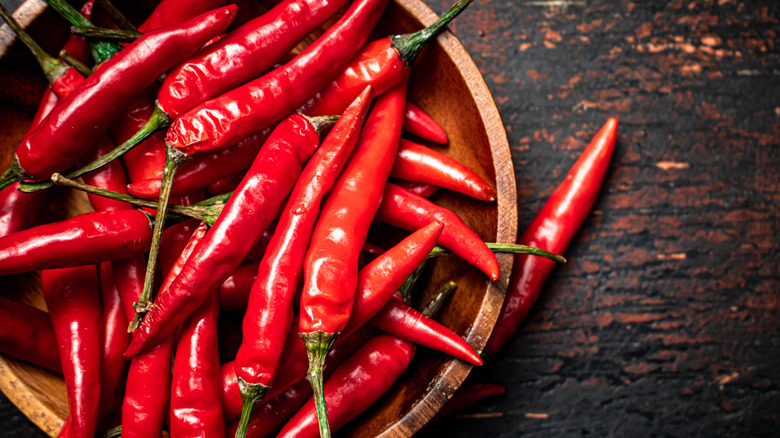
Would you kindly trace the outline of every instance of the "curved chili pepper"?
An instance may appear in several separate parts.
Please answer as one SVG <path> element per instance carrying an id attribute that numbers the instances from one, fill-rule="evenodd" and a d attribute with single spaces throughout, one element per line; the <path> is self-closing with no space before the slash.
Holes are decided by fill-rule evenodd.
<path id="1" fill-rule="evenodd" d="M 415 351 L 414 344 L 390 335 L 380 335 L 371 340 L 338 368 L 324 386 L 324 394 L 328 408 L 329 417 L 334 431 L 366 409 L 385 393 L 400 375 L 407 369 Z M 316 399 L 309 401 L 283 428 L 277 437 L 319 437 L 317 424 L 319 413 L 315 407 Z"/>
<path id="2" fill-rule="evenodd" d="M 91 438 L 95 435 L 100 408 L 101 334 L 101 311 L 97 271 L 94 265 L 42 271 L 41 278 L 43 294 L 55 332 L 68 394 L 68 401 L 74 437 Z"/>
<path id="3" fill-rule="evenodd" d="M 170 436 L 189 436 L 222 437 L 226 434 L 221 400 L 220 373 L 218 358 L 217 322 L 219 311 L 219 302 L 216 294 L 212 294 L 190 317 L 183 327 L 178 340 L 173 369 L 170 408 Z"/>
<path id="4" fill-rule="evenodd" d="M 313 115 L 338 114 L 369 84 L 374 88 L 374 95 L 379 95 L 390 89 L 409 73 L 410 68 L 423 46 L 471 3 L 471 0 L 461 0 L 429 27 L 414 33 L 388 37 L 366 44 L 331 83 L 319 88 L 318 92 L 298 109 L 304 113 Z"/>
<path id="5" fill-rule="evenodd" d="M 107 165 L 85 175 L 83 177 L 85 183 L 93 186 L 121 193 L 127 193 L 126 188 L 126 177 L 125 170 L 119 161 L 113 161 Z M 91 194 L 88 194 L 89 202 L 96 211 L 104 211 L 128 209 L 133 208 L 130 204 Z M 80 161 L 84 161 L 89 162 L 112 150 L 115 146 L 109 136 L 104 135 L 98 142 Z"/>
<path id="6" fill-rule="evenodd" d="M 0 353 L 11 357 L 38 365 L 58 373 L 63 373 L 57 346 L 57 342 L 49 315 L 45 312 L 30 305 L 13 301 L 0 297 L 0 320 L 4 321 L 0 327 Z"/>
<path id="7" fill-rule="evenodd" d="M 128 374 L 126 390 L 122 411 L 122 436 L 126 438 L 131 437 L 146 437 L 160 434 L 171 394 L 171 355 L 173 351 L 174 334 L 170 334 L 160 344 L 148 351 L 133 358 Z M 165 234 L 165 245 L 162 249 L 160 256 L 162 270 L 167 273 L 164 283 L 161 287 L 160 294 L 167 290 L 173 281 L 180 273 L 185 264 L 205 235 L 207 228 L 202 222 L 191 232 L 192 222 L 174 229 Z M 181 243 L 185 238 L 187 243 L 182 247 Z M 132 309 L 129 317 L 135 316 Z"/>
<path id="8" fill-rule="evenodd" d="M 45 123 L 28 136 L 17 149 L 15 161 L 2 180 L 2 185 L 23 178 L 45 178 L 55 172 L 65 170 L 73 164 L 105 133 L 111 124 L 140 91 L 152 84 L 162 73 L 191 54 L 212 37 L 225 29 L 231 23 L 236 11 L 236 6 L 229 6 L 197 17 L 180 26 L 152 32 L 144 35 L 105 63 L 55 107 Z"/>
<path id="9" fill-rule="evenodd" d="M 609 118 L 581 155 L 564 180 L 518 240 L 520 244 L 532 245 L 551 252 L 562 253 L 587 217 L 599 192 L 613 152 L 617 134 L 618 122 L 617 118 Z M 498 351 L 515 332 L 537 298 L 545 281 L 555 265 L 553 261 L 526 255 L 516 255 L 504 304 L 496 326 L 486 346 L 486 351 L 492 354 Z"/>
<path id="10" fill-rule="evenodd" d="M 403 130 L 423 139 L 437 143 L 446 144 L 448 140 L 447 134 L 444 130 L 435 120 L 416 105 L 408 101 L 406 105 L 404 124 Z"/>
<path id="11" fill-rule="evenodd" d="M 405 139 L 401 139 L 398 152 L 390 176 L 406 180 L 432 184 L 465 194 L 483 201 L 495 201 L 495 193 L 488 183 L 467 167 L 456 160 L 432 149 Z"/>
<path id="12" fill-rule="evenodd" d="M 431 420 L 432 422 L 469 407 L 487 398 L 496 396 L 506 393 L 506 388 L 499 384 L 484 383 L 461 386 L 452 397 L 436 414 Z"/>
<path id="13" fill-rule="evenodd" d="M 244 435 L 252 411 L 271 385 L 293 317 L 293 300 L 303 272 L 303 262 L 320 209 L 323 200 L 334 185 L 344 165 L 357 143 L 372 89 L 368 87 L 343 114 L 302 172 L 277 223 L 276 229 L 258 269 L 257 281 L 253 284 L 246 313 L 243 320 L 243 339 L 236 357 L 237 373 L 245 406 L 237 438 Z"/>
<path id="14" fill-rule="evenodd" d="M 498 280 L 499 268 L 496 257 L 485 244 L 480 237 L 465 225 L 455 213 L 443 207 L 438 206 L 424 198 L 412 194 L 391 183 L 387 183 L 381 204 L 376 215 L 377 220 L 408 230 L 416 229 L 434 219 L 446 225 L 438 243 L 450 249 L 456 254 L 474 266 L 478 268 L 494 281 Z"/>
<path id="15" fill-rule="evenodd" d="M 62 221 L 38 226 L 0 238 L 0 276 L 36 270 L 77 266 L 131 257 L 142 254 L 149 248 L 151 233 L 149 221 L 144 213 L 134 210 L 117 210 L 106 212 L 87 213 Z"/>
<path id="16" fill-rule="evenodd" d="M 408 181 L 400 180 L 398 181 L 394 181 L 394 184 L 416 195 L 427 199 L 431 197 L 439 190 L 438 186 L 430 184 Z"/>
<path id="17" fill-rule="evenodd" d="M 204 240 L 190 259 L 180 275 L 165 293 L 160 293 L 144 318 L 125 354 L 130 357 L 157 344 L 203 302 L 216 286 L 220 284 L 238 267 L 254 244 L 275 217 L 283 201 L 295 183 L 301 171 L 302 163 L 308 159 L 319 144 L 318 127 L 301 115 L 292 115 L 278 125 L 261 150 L 239 188 L 232 195 Z M 148 282 L 145 291 L 151 286 Z"/>
<path id="18" fill-rule="evenodd" d="M 138 27 L 138 31 L 144 33 L 154 30 L 166 27 L 175 26 L 204 13 L 217 8 L 224 6 L 229 2 L 225 0 L 162 0 L 155 8 L 146 20 Z"/>
<path id="19" fill-rule="evenodd" d="M 331 192 L 314 229 L 304 263 L 305 276 L 301 299 L 301 315 L 299 323 L 299 331 L 306 344 L 310 367 L 308 377 L 317 400 L 323 436 L 329 436 L 327 413 L 322 396 L 322 364 L 334 341 L 349 320 L 357 284 L 359 255 L 366 238 L 371 221 L 381 201 L 382 186 L 387 180 L 400 137 L 407 82 L 405 78 L 394 88 L 378 99 L 360 135 L 357 147 Z"/>
<path id="20" fill-rule="evenodd" d="M 123 304 L 117 286 L 114 281 L 114 277 L 111 262 L 102 262 L 100 266 L 99 278 L 100 282 L 101 313 L 103 321 L 103 337 L 101 367 L 101 393 L 100 398 L 102 406 L 106 406 L 117 394 L 123 382 L 127 362 L 123 356 L 124 350 L 129 343 L 130 337 L 126 330 L 127 322 Z"/>

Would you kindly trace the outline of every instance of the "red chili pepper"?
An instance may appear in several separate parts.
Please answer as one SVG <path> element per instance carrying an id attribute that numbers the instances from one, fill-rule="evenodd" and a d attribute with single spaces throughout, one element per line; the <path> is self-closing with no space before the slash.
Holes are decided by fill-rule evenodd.
<path id="1" fill-rule="evenodd" d="M 0 191 L 0 238 L 25 229 L 29 228 L 35 221 L 41 208 L 45 202 L 46 196 L 45 192 L 29 193 L 24 193 L 17 190 L 19 183 L 15 183 Z"/>
<path id="2" fill-rule="evenodd" d="M 244 435 L 252 410 L 263 397 L 271 385 L 293 317 L 293 300 L 303 272 L 303 262 L 320 209 L 323 200 L 334 185 L 343 167 L 357 143 L 372 89 L 368 87 L 344 113 L 302 172 L 277 223 L 276 229 L 258 269 L 257 281 L 253 284 L 246 313 L 243 320 L 243 340 L 236 357 L 236 368 L 245 408 L 242 414 L 242 421 L 237 438 Z"/>
<path id="3" fill-rule="evenodd" d="M 113 161 L 97 170 L 84 175 L 83 178 L 85 183 L 97 187 L 121 193 L 126 194 L 126 176 L 124 168 L 119 161 Z M 89 202 L 96 211 L 106 211 L 128 209 L 133 208 L 130 204 L 99 196 L 88 194 Z M 104 135 L 98 142 L 80 161 L 89 162 L 113 150 L 114 145 L 109 136 Z"/>
<path id="4" fill-rule="evenodd" d="M 415 351 L 414 344 L 392 336 L 381 335 L 374 338 L 339 367 L 324 386 L 324 394 L 328 408 L 328 415 L 334 431 L 366 409 L 385 393 L 400 375 L 407 369 Z M 294 437 L 298 438 L 324 436 L 321 427 L 317 426 L 319 413 L 315 406 L 316 399 L 308 402 L 283 428 L 278 437 Z"/>
<path id="5" fill-rule="evenodd" d="M 437 143 L 446 144 L 448 140 L 447 134 L 444 130 L 435 120 L 416 105 L 410 102 L 407 102 L 405 114 L 404 127 L 405 131 L 423 139 Z"/>
<path id="6" fill-rule="evenodd" d="M 506 388 L 502 385 L 487 383 L 477 384 L 461 386 L 448 402 L 441 408 L 431 420 L 431 422 L 441 419 L 461 410 L 469 407 L 487 398 L 503 394 L 506 392 Z"/>
<path id="7" fill-rule="evenodd" d="M 47 120 L 17 147 L 16 161 L 2 179 L 2 186 L 24 177 L 45 178 L 55 172 L 65 170 L 73 164 L 105 133 L 111 124 L 133 100 L 139 92 L 149 86 L 165 71 L 191 54 L 212 37 L 225 29 L 231 23 L 236 11 L 236 6 L 230 6 L 200 16 L 177 27 L 147 33 L 106 62 L 53 109 Z"/>
<path id="8" fill-rule="evenodd" d="M 438 206 L 424 198 L 412 194 L 393 184 L 387 183 L 381 204 L 375 219 L 408 230 L 416 229 L 432 220 L 436 220 L 445 224 L 445 228 L 438 243 L 452 250 L 456 254 L 474 266 L 478 268 L 494 281 L 498 280 L 499 272 L 499 266 L 495 256 L 478 235 L 465 225 L 455 213 L 443 207 Z"/>
<path id="9" fill-rule="evenodd" d="M 327 417 L 322 396 L 322 363 L 336 338 L 346 325 L 350 317 L 356 290 L 358 274 L 358 259 L 374 215 L 381 201 L 383 183 L 387 181 L 400 137 L 407 82 L 405 78 L 394 88 L 378 99 L 360 135 L 357 147 L 342 174 L 336 182 L 324 206 L 313 233 L 304 263 L 304 282 L 301 298 L 301 309 L 299 331 L 305 342 L 310 366 L 308 377 L 318 402 L 322 430 L 325 436 L 329 435 Z"/>
<path id="10" fill-rule="evenodd" d="M 225 436 L 225 426 L 221 400 L 220 373 L 218 358 L 217 320 L 219 313 L 219 302 L 216 294 L 213 294 L 193 313 L 185 324 L 179 337 L 173 368 L 170 408 L 170 436 L 190 436 L 221 437 Z"/>
<path id="11" fill-rule="evenodd" d="M 0 258 L 3 262 L 0 267 L 0 276 L 42 269 L 60 268 L 98 263 L 104 261 L 133 257 L 142 254 L 149 248 L 151 233 L 148 217 L 143 213 L 135 210 L 119 210 L 107 212 L 87 213 L 62 221 L 38 226 L 0 238 Z"/>
<path id="12" fill-rule="evenodd" d="M 67 390 L 73 433 L 74 437 L 92 438 L 96 431 L 100 407 L 101 331 L 101 311 L 97 271 L 94 265 L 42 271 L 41 278 L 43 294 L 55 332 Z"/>
<path id="13" fill-rule="evenodd" d="M 390 36 L 365 45 L 331 83 L 319 88 L 319 92 L 309 99 L 299 110 L 307 114 L 319 115 L 330 114 L 340 114 L 353 99 L 369 84 L 374 88 L 374 95 L 379 95 L 390 89 L 408 75 L 411 66 L 425 43 L 433 37 L 470 4 L 471 0 L 461 0 L 429 27 L 411 34 Z"/>
<path id="14" fill-rule="evenodd" d="M 171 391 L 171 355 L 173 351 L 174 334 L 170 334 L 157 346 L 148 351 L 133 358 L 128 375 L 126 390 L 122 411 L 122 437 L 147 437 L 161 434 L 163 422 L 168 408 Z M 165 242 L 160 255 L 162 271 L 167 271 L 166 279 L 159 292 L 163 293 L 180 273 L 187 261 L 203 238 L 208 228 L 201 222 L 194 232 L 190 232 L 192 222 L 174 229 L 165 234 Z M 181 243 L 185 235 L 187 240 L 182 249 Z M 131 317 L 135 314 L 131 311 Z"/>
<path id="15" fill-rule="evenodd" d="M 210 184 L 241 170 L 246 170 L 270 134 L 270 129 L 261 133 L 253 135 L 228 148 L 212 152 L 202 154 L 183 164 L 176 173 L 171 190 L 171 195 L 180 195 L 204 188 Z M 159 196 L 161 187 L 161 173 L 151 178 L 134 182 L 126 187 L 129 193 L 138 197 L 148 199 L 154 199 Z"/>
<path id="16" fill-rule="evenodd" d="M 57 342 L 49 315 L 45 312 L 30 305 L 16 302 L 0 297 L 0 320 L 4 321 L 0 327 L 0 353 L 47 368 L 58 373 L 63 373 L 57 347 Z"/>
<path id="17" fill-rule="evenodd" d="M 122 354 L 130 341 L 130 335 L 126 332 L 127 320 L 119 291 L 114 281 L 112 262 L 102 262 L 100 266 L 100 291 L 103 334 L 103 343 L 101 365 L 101 405 L 105 407 L 118 393 L 124 378 L 127 363 Z"/>
<path id="18" fill-rule="evenodd" d="M 560 254 L 564 252 L 569 243 L 588 215 L 599 192 L 611 158 L 617 134 L 618 122 L 617 118 L 610 118 L 596 135 L 569 172 L 564 180 L 518 240 L 518 244 L 524 244 Z M 555 265 L 554 261 L 527 255 L 516 255 L 504 305 L 494 330 L 486 346 L 486 351 L 492 354 L 498 351 L 515 332 L 537 298 L 545 281 Z"/>
<path id="19" fill-rule="evenodd" d="M 224 6 L 229 2 L 225 0 L 162 0 L 155 8 L 148 18 L 138 27 L 138 31 L 144 33 L 154 30 L 167 27 L 176 26 L 211 10 Z"/>
<path id="20" fill-rule="evenodd" d="M 215 287 L 221 284 L 241 263 L 265 229 L 277 215 L 278 210 L 300 174 L 302 165 L 311 155 L 319 144 L 318 126 L 311 123 L 303 115 L 293 115 L 278 125 L 261 150 L 239 188 L 232 195 L 204 240 L 189 260 L 182 273 L 165 293 L 160 293 L 144 318 L 125 354 L 130 357 L 157 344 L 201 304 Z"/>
<path id="21" fill-rule="evenodd" d="M 439 152 L 408 140 L 401 139 L 398 151 L 391 174 L 394 177 L 412 181 L 432 184 L 465 194 L 484 201 L 495 201 L 495 193 L 488 183 L 467 167 L 455 160 Z"/>
<path id="22" fill-rule="evenodd" d="M 66 52 L 72 57 L 84 64 L 88 63 L 90 52 L 90 48 L 89 44 L 85 38 L 71 34 L 68 39 L 62 50 Z M 91 18 L 94 6 L 94 0 L 87 0 L 82 6 L 79 12 L 86 20 L 90 20 Z"/>
<path id="23" fill-rule="evenodd" d="M 399 180 L 401 181 L 395 181 L 394 184 L 416 195 L 427 199 L 431 197 L 439 190 L 438 186 L 430 184 L 416 182 Z"/>
<path id="24" fill-rule="evenodd" d="M 249 293 L 252 286 L 257 278 L 259 264 L 257 261 L 243 264 L 226 279 L 219 288 L 220 306 L 222 310 L 246 310 L 249 299 Z"/>
<path id="25" fill-rule="evenodd" d="M 214 196 L 223 194 L 234 191 L 238 186 L 243 178 L 245 170 L 237 172 L 211 183 L 206 187 L 206 191 L 209 195 Z"/>

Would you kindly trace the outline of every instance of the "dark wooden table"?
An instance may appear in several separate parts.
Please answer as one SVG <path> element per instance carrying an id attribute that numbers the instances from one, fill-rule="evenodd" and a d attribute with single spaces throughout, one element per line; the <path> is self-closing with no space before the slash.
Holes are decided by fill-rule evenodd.
<path id="1" fill-rule="evenodd" d="M 619 140 L 605 186 L 593 212 L 567 252 L 570 263 L 555 270 L 540 299 L 516 337 L 469 378 L 469 383 L 492 382 L 506 385 L 507 393 L 430 427 L 422 436 L 746 436 L 775 435 L 780 426 L 780 250 L 780 2 L 723 0 L 617 1 L 583 0 L 517 0 L 506 2 L 477 0 L 452 27 L 480 67 L 503 116 L 513 153 L 523 228 L 528 224 L 604 120 L 615 115 L 621 122 Z M 3 396 L 0 400 L 0 436 L 36 436 L 36 430 Z M 442 12 L 451 1 L 438 0 L 430 6 Z"/>

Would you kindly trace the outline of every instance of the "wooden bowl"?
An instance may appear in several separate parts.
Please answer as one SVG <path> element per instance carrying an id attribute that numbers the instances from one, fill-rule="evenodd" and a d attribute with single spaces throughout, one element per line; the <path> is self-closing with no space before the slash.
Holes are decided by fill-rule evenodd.
<path id="1" fill-rule="evenodd" d="M 493 184 L 498 196 L 495 203 L 477 201 L 462 195 L 442 190 L 434 197 L 434 201 L 453 210 L 486 241 L 515 243 L 517 220 L 516 191 L 510 151 L 499 114 L 487 87 L 475 64 L 453 34 L 446 31 L 423 52 L 413 70 L 408 97 L 440 122 L 449 134 L 449 144 L 437 149 L 459 160 Z M 424 426 L 461 384 L 471 370 L 472 366 L 421 347 L 410 367 L 389 392 L 365 413 L 347 425 L 344 430 L 349 436 L 409 436 Z M 463 336 L 478 352 L 482 350 L 498 317 L 511 266 L 511 256 L 499 255 L 501 278 L 493 283 L 474 268 L 454 256 L 443 257 L 433 261 L 424 274 L 425 288 L 417 295 L 420 302 L 427 300 L 440 285 L 451 278 L 459 284 L 458 290 L 444 306 L 438 318 L 444 324 Z M 0 130 L 0 167 L 7 168 L 15 149 L 31 120 L 46 84 L 38 67 L 21 44 L 14 44 L 6 49 L 0 30 L 0 120 L 5 120 L 4 129 Z M 57 434 L 68 411 L 65 386 L 61 377 L 33 365 L 0 356 L 0 388 L 30 419 L 52 437 Z M 394 0 L 388 7 L 373 37 L 409 32 L 430 24 L 438 17 L 420 0 Z M 22 21 L 50 53 L 57 53 L 67 36 L 67 26 L 51 11 L 44 11 L 39 0 L 28 0 L 21 8 L 27 17 Z M 85 196 L 56 187 L 49 195 L 49 202 L 39 218 L 40 222 L 59 220 L 90 209 Z M 2 296 L 44 307 L 38 272 L 5 277 L 0 287 Z M 240 5 L 241 9 L 262 10 L 262 5 Z"/>

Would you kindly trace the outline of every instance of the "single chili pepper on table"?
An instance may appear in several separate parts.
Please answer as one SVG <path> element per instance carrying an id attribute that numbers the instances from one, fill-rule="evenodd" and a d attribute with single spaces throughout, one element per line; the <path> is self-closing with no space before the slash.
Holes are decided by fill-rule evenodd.
<path id="1" fill-rule="evenodd" d="M 321 210 L 304 262 L 304 282 L 301 297 L 301 314 L 299 322 L 299 332 L 305 343 L 309 361 L 308 377 L 317 400 L 322 436 L 329 436 L 327 416 L 322 395 L 322 364 L 334 341 L 349 320 L 357 286 L 358 272 L 358 258 L 372 220 L 381 200 L 383 184 L 387 181 L 400 137 L 407 84 L 406 77 L 398 85 L 378 99 L 363 128 L 355 150 Z"/>
<path id="2" fill-rule="evenodd" d="M 225 433 L 225 425 L 221 402 L 220 371 L 218 360 L 217 320 L 219 313 L 219 303 L 217 294 L 211 294 L 189 318 L 184 324 L 178 340 L 173 369 L 170 408 L 170 436 L 190 436 L 223 437 Z"/>
<path id="3" fill-rule="evenodd" d="M 342 115 L 300 175 L 279 219 L 273 236 L 260 263 L 257 275 L 258 280 L 253 284 L 246 313 L 243 320 L 243 338 L 236 357 L 236 370 L 244 404 L 241 424 L 235 437 L 242 437 L 245 433 L 252 411 L 271 385 L 293 317 L 293 300 L 303 272 L 303 262 L 320 209 L 323 200 L 334 185 L 343 167 L 357 143 L 372 89 L 368 86 L 363 92 Z"/>
<path id="4" fill-rule="evenodd" d="M 393 87 L 409 74 L 410 69 L 422 47 L 470 4 L 472 0 L 461 0 L 433 24 L 427 28 L 410 34 L 390 36 L 370 43 L 362 47 L 338 76 L 321 89 L 298 110 L 311 115 L 340 114 L 359 93 L 369 84 L 373 87 L 375 96 L 382 94 Z"/>
<path id="5" fill-rule="evenodd" d="M 551 252 L 562 253 L 587 217 L 599 192 L 613 152 L 617 134 L 618 122 L 617 118 L 609 118 L 577 160 L 564 180 L 518 240 L 520 244 L 532 245 Z M 486 351 L 492 354 L 498 351 L 515 332 L 537 298 L 544 283 L 555 265 L 552 261 L 516 254 L 504 304 L 497 323 L 486 346 Z"/>
<path id="6" fill-rule="evenodd" d="M 416 105 L 410 102 L 407 102 L 405 114 L 404 126 L 403 130 L 423 139 L 442 144 L 446 144 L 448 140 L 447 134 L 444 130 L 435 120 Z"/>
<path id="7" fill-rule="evenodd" d="M 0 327 L 0 353 L 11 357 L 38 365 L 58 373 L 62 373 L 62 367 L 60 363 L 60 357 L 58 353 L 57 342 L 49 315 L 45 312 L 30 305 L 13 301 L 0 297 L 0 319 L 4 322 Z"/>
<path id="8" fill-rule="evenodd" d="M 42 225 L 22 231 L 0 238 L 0 276 L 42 269 L 60 268 L 98 263 L 104 261 L 121 259 L 143 254 L 149 247 L 151 236 L 150 221 L 144 213 L 134 210 L 118 210 L 106 212 L 86 213 L 63 221 Z"/>
<path id="9" fill-rule="evenodd" d="M 309 119 L 301 115 L 292 115 L 279 124 L 261 150 L 239 188 L 233 193 L 202 243 L 190 259 L 180 275 L 165 293 L 160 293 L 143 320 L 125 354 L 130 357 L 155 345 L 178 325 L 213 292 L 241 263 L 265 229 L 275 217 L 282 203 L 300 175 L 302 165 L 313 153 L 319 144 L 319 130 L 332 122 L 332 118 Z M 139 322 L 148 302 L 151 283 L 148 268 L 144 293 L 139 302 L 135 323 Z"/>
<path id="10" fill-rule="evenodd" d="M 76 162 L 108 129 L 111 124 L 134 99 L 139 92 L 147 87 L 169 68 L 187 57 L 214 35 L 224 30 L 231 22 L 237 9 L 233 6 L 224 8 L 202 15 L 179 26 L 146 34 L 113 57 L 69 94 L 52 112 L 45 122 L 29 136 L 25 138 L 17 149 L 14 163 L 2 178 L 0 186 L 25 178 L 46 178 L 54 172 L 63 171 Z"/>
<path id="11" fill-rule="evenodd" d="M 431 184 L 462 193 L 483 201 L 495 201 L 495 193 L 488 183 L 467 167 L 456 160 L 432 149 L 405 139 L 401 139 L 398 152 L 391 173 L 393 177 L 411 181 Z"/>
<path id="12" fill-rule="evenodd" d="M 73 437 L 92 438 L 96 431 L 100 408 L 101 346 L 101 311 L 97 271 L 94 265 L 61 269 L 45 270 L 41 272 L 42 291 L 56 335 L 58 348 L 67 390 Z"/>
<path id="13" fill-rule="evenodd" d="M 455 213 L 443 207 L 438 206 L 426 199 L 412 194 L 389 182 L 385 187 L 384 195 L 376 216 L 376 220 L 408 230 L 417 228 L 432 220 L 437 220 L 446 225 L 439 243 L 450 249 L 456 254 L 486 274 L 491 280 L 496 281 L 499 275 L 499 266 L 495 256 L 478 235 L 465 225 Z"/>

